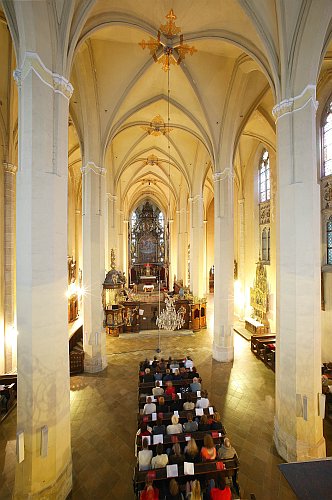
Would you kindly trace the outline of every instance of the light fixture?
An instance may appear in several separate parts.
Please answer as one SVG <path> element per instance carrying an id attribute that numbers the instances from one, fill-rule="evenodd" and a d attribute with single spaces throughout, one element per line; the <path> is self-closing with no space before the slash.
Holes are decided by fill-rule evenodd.
<path id="1" fill-rule="evenodd" d="M 156 323 L 159 328 L 167 330 L 174 330 L 179 329 L 184 325 L 185 321 L 184 317 L 185 309 L 182 305 L 177 312 L 174 303 L 175 299 L 171 297 L 166 294 L 165 302 L 166 308 L 161 312 L 157 318 Z"/>
<path id="2" fill-rule="evenodd" d="M 166 16 L 167 23 L 160 26 L 156 40 L 152 37 L 147 41 L 143 39 L 139 44 L 143 49 L 148 48 L 155 62 L 162 64 L 162 69 L 165 71 L 169 71 L 171 65 L 180 64 L 183 59 L 185 59 L 186 55 L 193 55 L 197 50 L 194 46 L 190 46 L 187 44 L 183 43 L 183 36 L 181 33 L 181 28 L 175 25 L 175 20 L 177 17 L 174 13 L 172 8 Z M 166 42 L 161 41 L 161 34 L 165 36 Z"/>
<path id="3" fill-rule="evenodd" d="M 170 133 L 173 129 L 168 127 L 167 126 L 164 122 L 163 118 L 159 115 L 156 115 L 152 120 L 148 126 L 141 126 L 142 129 L 146 131 L 149 135 L 155 136 L 166 135 Z"/>

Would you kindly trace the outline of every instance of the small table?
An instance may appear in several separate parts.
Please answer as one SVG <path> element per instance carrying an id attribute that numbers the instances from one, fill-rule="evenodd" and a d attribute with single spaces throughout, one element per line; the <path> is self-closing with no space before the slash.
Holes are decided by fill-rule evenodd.
<path id="1" fill-rule="evenodd" d="M 145 284 L 143 287 L 143 291 L 146 292 L 152 292 L 154 290 L 154 286 L 152 283 L 151 285 Z"/>

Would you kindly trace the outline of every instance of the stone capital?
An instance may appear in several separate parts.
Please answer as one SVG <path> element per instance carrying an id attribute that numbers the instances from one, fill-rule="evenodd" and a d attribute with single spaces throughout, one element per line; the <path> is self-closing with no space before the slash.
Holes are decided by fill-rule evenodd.
<path id="1" fill-rule="evenodd" d="M 71 98 L 74 89 L 71 83 L 63 76 L 53 72 L 45 66 L 38 54 L 34 52 L 27 51 L 24 56 L 22 65 L 13 72 L 13 76 L 19 88 L 21 87 L 22 83 L 32 70 L 38 78 L 46 85 L 50 87 L 54 92 L 60 94 L 68 100 Z"/>
<path id="2" fill-rule="evenodd" d="M 12 175 L 16 174 L 17 170 L 17 166 L 11 163 L 5 162 L 3 162 L 4 170 L 7 173 L 14 174 Z"/>
<path id="3" fill-rule="evenodd" d="M 234 176 L 233 169 L 229 167 L 227 167 L 221 172 L 215 172 L 213 175 L 213 179 L 215 183 L 219 181 L 222 181 L 228 178 L 228 179 L 233 180 Z"/>
<path id="4" fill-rule="evenodd" d="M 106 170 L 104 167 L 100 167 L 95 164 L 94 162 L 88 161 L 85 166 L 82 166 L 81 169 L 82 175 L 85 175 L 91 172 L 95 173 L 97 175 L 102 175 L 102 176 L 106 174 Z"/>
<path id="5" fill-rule="evenodd" d="M 110 193 L 106 193 L 106 196 L 109 201 L 111 201 L 116 202 L 117 200 L 117 196 Z"/>
<path id="6" fill-rule="evenodd" d="M 316 85 L 309 84 L 304 89 L 299 95 L 285 99 L 280 102 L 273 107 L 272 112 L 276 122 L 283 116 L 300 110 L 307 106 L 307 104 L 312 103 L 316 111 L 318 107 L 318 102 L 316 99 Z"/>

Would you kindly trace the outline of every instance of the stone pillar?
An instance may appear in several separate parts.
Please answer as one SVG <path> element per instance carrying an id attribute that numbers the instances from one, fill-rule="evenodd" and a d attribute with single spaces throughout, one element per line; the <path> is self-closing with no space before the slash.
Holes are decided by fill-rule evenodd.
<path id="1" fill-rule="evenodd" d="M 204 295 L 204 258 L 204 247 L 205 243 L 204 234 L 204 217 L 203 196 L 199 194 L 190 199 L 191 205 L 191 212 L 190 253 L 190 266 L 191 274 L 190 278 L 191 284 L 191 289 L 194 296 L 201 297 Z"/>
<path id="2" fill-rule="evenodd" d="M 108 245 L 106 253 L 106 269 L 109 270 L 110 268 L 110 253 L 112 248 L 115 249 L 116 257 L 118 259 L 117 250 L 117 235 L 116 230 L 117 232 L 116 215 L 116 208 L 117 196 L 107 192 L 108 217 L 108 235 L 107 242 L 108 240 Z M 118 265 L 118 262 L 115 263 Z"/>
<path id="3" fill-rule="evenodd" d="M 178 229 L 177 242 L 177 279 L 182 279 L 185 287 L 187 285 L 188 271 L 187 267 L 188 247 L 188 235 L 186 230 L 187 226 L 187 220 L 186 222 L 187 213 L 186 208 L 181 208 L 183 209 L 177 211 L 177 225 Z M 170 275 L 170 288 L 172 288 L 174 276 Z"/>
<path id="4" fill-rule="evenodd" d="M 15 312 L 15 281 L 16 277 L 15 268 L 15 250 L 16 240 L 15 236 L 16 228 L 16 177 L 17 167 L 10 163 L 5 162 L 4 165 L 4 314 L 5 336 L 5 372 L 16 371 L 17 365 L 17 334 Z"/>
<path id="5" fill-rule="evenodd" d="M 85 359 L 84 370 L 91 373 L 101 371 L 107 366 L 106 353 L 106 335 L 103 324 L 102 287 L 105 277 L 105 220 L 106 206 L 105 183 L 105 169 L 98 166 L 92 161 L 88 161 L 82 169 L 83 181 L 83 218 L 83 283 L 85 291 L 84 302 L 84 343 Z"/>
<path id="6" fill-rule="evenodd" d="M 242 300 L 242 304 L 240 306 L 238 310 L 239 314 L 239 319 L 244 321 L 245 311 L 245 199 L 239 199 L 238 202 L 239 231 L 239 242 L 238 271 L 239 293 L 239 300 Z"/>
<path id="7" fill-rule="evenodd" d="M 218 361 L 225 362 L 232 361 L 234 356 L 233 337 L 234 295 L 234 221 L 233 192 L 233 175 L 231 169 L 227 168 L 222 172 L 218 172 L 214 174 L 215 213 L 215 234 L 214 238 L 215 244 L 214 250 L 215 260 L 214 289 L 214 327 L 213 358 Z"/>
<path id="8" fill-rule="evenodd" d="M 320 188 L 317 179 L 316 102 L 315 86 L 309 84 L 299 96 L 285 100 L 274 107 L 273 112 L 277 125 L 277 159 L 278 179 L 277 202 L 277 336 L 276 355 L 276 408 L 274 438 L 278 453 L 287 461 L 306 460 L 325 456 L 325 441 L 323 437 L 322 417 L 318 413 L 318 399 L 321 392 L 321 335 L 320 312 Z"/>
<path id="9" fill-rule="evenodd" d="M 18 383 L 17 416 L 17 444 L 21 461 L 17 461 L 13 498 L 66 498 L 71 490 L 72 479 L 71 469 L 70 398 L 67 314 L 67 215 L 68 151 L 68 102 L 73 90 L 71 84 L 63 77 L 48 70 L 37 54 L 28 52 L 20 59 L 25 62 L 14 74 L 19 90 L 19 167 L 17 175 L 17 257 L 16 261 L 17 269 Z"/>

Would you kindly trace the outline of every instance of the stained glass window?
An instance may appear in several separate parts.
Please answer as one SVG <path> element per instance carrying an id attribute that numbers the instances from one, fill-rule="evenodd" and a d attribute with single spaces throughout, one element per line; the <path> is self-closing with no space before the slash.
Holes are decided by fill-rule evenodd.
<path id="1" fill-rule="evenodd" d="M 267 150 L 264 150 L 261 157 L 260 161 L 259 172 L 259 198 L 260 202 L 264 202 L 270 200 L 270 173 L 269 154 Z"/>
<path id="2" fill-rule="evenodd" d="M 332 174 L 332 100 L 328 106 L 326 112 L 322 129 L 322 150 L 323 148 L 322 154 L 323 172 L 323 176 L 327 176 Z"/>
<path id="3" fill-rule="evenodd" d="M 330 218 L 327 223 L 327 263 L 328 265 L 332 265 L 332 218 Z"/>

